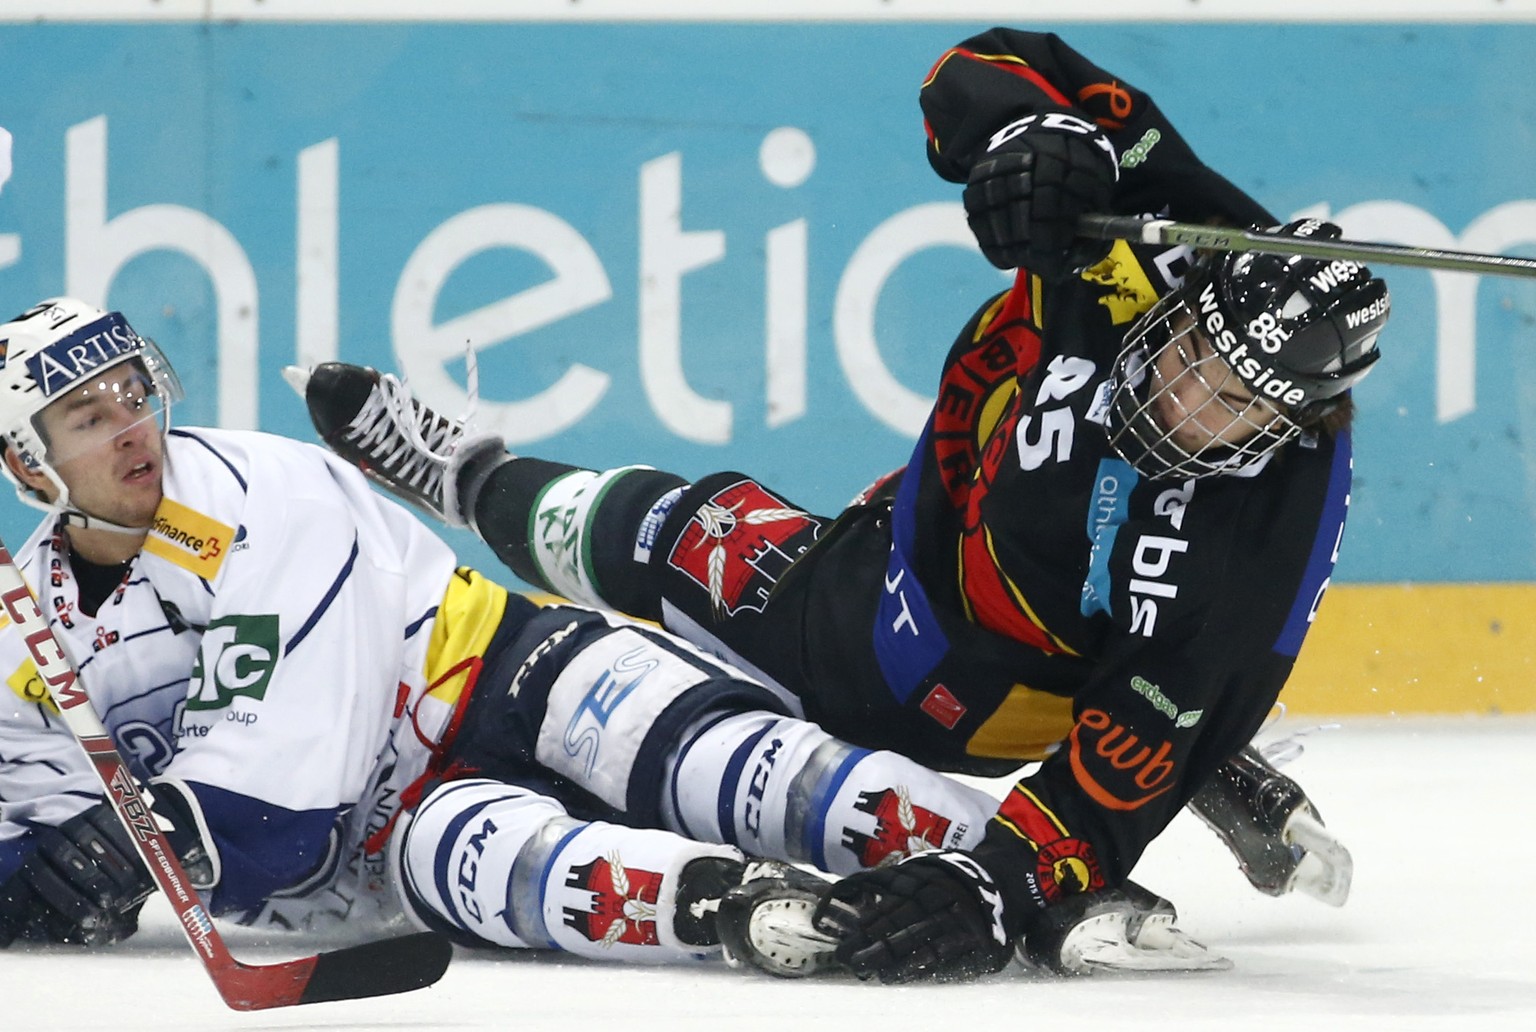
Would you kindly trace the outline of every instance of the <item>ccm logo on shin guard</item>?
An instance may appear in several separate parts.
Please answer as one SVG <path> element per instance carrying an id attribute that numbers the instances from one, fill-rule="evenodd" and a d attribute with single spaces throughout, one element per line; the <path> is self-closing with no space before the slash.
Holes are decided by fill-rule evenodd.
<path id="1" fill-rule="evenodd" d="M 480 860 L 484 853 L 486 841 L 499 830 L 493 821 L 487 817 L 479 830 L 470 836 L 458 858 L 456 877 L 456 893 L 461 907 L 477 924 L 483 922 L 484 918 L 476 896 L 478 872 Z"/>

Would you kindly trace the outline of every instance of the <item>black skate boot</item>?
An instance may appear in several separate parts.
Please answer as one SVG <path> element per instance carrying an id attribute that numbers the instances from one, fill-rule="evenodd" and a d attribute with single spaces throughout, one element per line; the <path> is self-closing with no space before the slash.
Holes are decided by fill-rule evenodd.
<path id="1" fill-rule="evenodd" d="M 1318 813 L 1298 784 L 1272 767 L 1254 747 L 1249 746 L 1219 768 L 1212 780 L 1200 790 L 1188 806 L 1228 845 L 1251 884 L 1260 891 L 1275 897 L 1296 890 L 1334 906 L 1342 906 L 1348 897 L 1352 875 L 1352 859 L 1347 849 L 1325 828 Z"/>
<path id="2" fill-rule="evenodd" d="M 690 946 L 707 947 L 719 945 L 721 940 L 717 925 L 717 916 L 723 897 L 741 882 L 747 865 L 741 860 L 720 856 L 703 856 L 690 861 L 684 867 L 679 877 L 673 926 L 675 934 L 680 941 Z"/>
<path id="3" fill-rule="evenodd" d="M 455 527 L 466 527 L 471 522 L 460 506 L 461 473 L 468 467 L 494 467 L 496 458 L 505 454 L 503 440 L 490 434 L 467 435 L 461 423 L 444 418 L 411 396 L 397 377 L 360 366 L 330 361 L 308 370 L 288 366 L 283 376 L 305 400 L 313 423 L 325 443 L 340 457 L 352 463 L 387 491 Z"/>
<path id="4" fill-rule="evenodd" d="M 835 954 L 838 940 L 813 928 L 812 919 L 823 892 L 831 882 L 786 863 L 774 861 L 755 861 L 748 863 L 739 884 L 724 895 L 715 920 L 728 964 L 734 967 L 752 966 L 778 977 L 803 977 L 836 965 Z"/>

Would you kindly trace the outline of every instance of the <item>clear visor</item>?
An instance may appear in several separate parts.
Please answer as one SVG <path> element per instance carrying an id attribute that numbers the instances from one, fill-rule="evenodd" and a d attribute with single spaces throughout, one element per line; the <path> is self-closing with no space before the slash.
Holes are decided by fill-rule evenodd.
<path id="1" fill-rule="evenodd" d="M 1129 336 L 1119 362 L 1119 381 L 1112 399 L 1109 426 L 1112 447 L 1141 472 L 1152 477 L 1181 478 L 1256 471 L 1260 462 L 1299 432 L 1296 424 L 1267 398 L 1256 397 L 1196 326 L 1194 314 L 1180 295 L 1168 295 L 1145 316 Z"/>
<path id="2" fill-rule="evenodd" d="M 31 418 L 33 432 L 45 448 L 41 459 L 54 468 L 106 447 L 110 447 L 135 434 L 163 434 L 167 428 L 169 406 L 183 397 L 181 386 L 170 364 L 153 343 L 145 340 L 143 348 L 130 358 L 81 379 Z"/>

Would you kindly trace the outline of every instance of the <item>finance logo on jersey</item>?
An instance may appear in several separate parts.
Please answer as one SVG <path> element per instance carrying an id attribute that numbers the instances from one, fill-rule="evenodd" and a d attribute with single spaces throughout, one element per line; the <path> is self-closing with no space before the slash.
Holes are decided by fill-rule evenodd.
<path id="1" fill-rule="evenodd" d="M 238 696 L 259 700 L 263 698 L 280 653 L 279 618 L 276 614 L 224 616 L 211 622 L 203 636 L 192 674 L 193 688 L 187 703 L 188 710 L 206 710 L 227 707 Z"/>
<path id="2" fill-rule="evenodd" d="M 144 551 L 173 563 L 206 580 L 212 581 L 217 575 L 236 535 L 235 529 L 168 498 L 163 498 L 156 512 L 153 525 L 144 545 Z"/>
<path id="3" fill-rule="evenodd" d="M 754 481 L 743 479 L 716 492 L 700 506 L 669 553 L 668 564 L 708 591 L 714 611 L 727 616 L 744 609 L 762 612 L 771 590 L 789 567 L 818 538 L 822 521 L 772 495 Z"/>
<path id="4" fill-rule="evenodd" d="M 945 846 L 951 823 L 950 818 L 913 804 L 908 789 L 899 785 L 889 789 L 860 793 L 853 809 L 875 817 L 875 827 L 871 833 L 845 827 L 841 844 L 856 855 L 862 867 L 875 867 L 890 857 L 900 858 L 911 854 Z"/>
<path id="5" fill-rule="evenodd" d="M 564 924 L 590 941 L 606 947 L 621 943 L 644 946 L 658 945 L 656 905 L 662 880 L 661 873 L 626 867 L 616 851 L 605 857 L 597 857 L 589 864 L 572 868 L 565 881 L 565 886 L 590 894 L 590 909 L 583 910 L 568 906 L 562 907 Z"/>

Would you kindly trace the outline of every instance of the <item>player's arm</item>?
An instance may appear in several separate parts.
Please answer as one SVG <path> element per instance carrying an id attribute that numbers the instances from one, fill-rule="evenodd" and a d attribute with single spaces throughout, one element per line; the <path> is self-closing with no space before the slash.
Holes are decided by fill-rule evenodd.
<path id="1" fill-rule="evenodd" d="M 1146 95 L 1093 65 L 1054 35 L 997 28 L 968 39 L 941 55 L 924 81 L 919 97 L 924 117 L 930 163 L 941 176 L 953 182 L 966 183 L 975 163 L 984 155 L 998 130 L 1023 118 L 1061 112 L 1079 118 L 1106 133 L 1112 142 L 1122 141 L 1127 127 L 1138 124 L 1150 103 Z"/>
<path id="2" fill-rule="evenodd" d="M 100 783 L 75 739 L 58 722 L 49 704 L 28 702 L 8 707 L 0 718 L 0 947 L 17 940 L 103 946 L 124 939 L 136 930 L 138 910 L 154 886 L 120 820 L 100 794 Z M 168 833 L 173 846 L 195 876 L 201 855 L 198 841 L 170 796 L 157 792 L 154 806 L 177 829 Z M 8 641 L 0 640 L 0 655 L 9 655 Z"/>
<path id="3" fill-rule="evenodd" d="M 930 163 L 942 177 L 966 185 L 964 199 L 970 224 L 987 259 L 1000 268 L 1022 267 L 1051 280 L 1096 263 L 1108 251 L 1108 243 L 1077 239 L 1077 218 L 1088 213 L 1156 214 L 1196 221 L 1211 220 L 1241 225 L 1274 223 L 1269 212 L 1201 162 L 1146 94 L 1093 64 L 1053 35 L 997 28 L 968 40 L 940 56 L 920 92 Z"/>
<path id="4" fill-rule="evenodd" d="M 838 957 L 862 976 L 890 981 L 966 978 L 1001 969 L 1022 937 L 1039 963 L 1057 969 L 1071 968 L 1065 947 L 1074 930 L 1091 926 L 1102 934 L 1105 921 L 1120 935 L 1114 965 L 1135 968 L 1202 968 L 1224 963 L 1182 935 L 1156 937 L 1172 928 L 1173 906 L 1127 881 L 1146 844 L 1158 834 L 1224 754 L 1229 737 L 1239 746 L 1253 730 L 1237 706 L 1227 715 L 1210 704 L 1215 682 L 1192 675 L 1186 655 L 1126 643 L 1124 662 L 1109 661 L 1075 705 L 1075 725 L 1061 749 L 1010 791 L 989 823 L 984 840 L 968 853 L 922 854 L 893 868 L 857 874 L 835 886 L 820 914 L 827 928 L 841 939 Z M 1189 691 L 1175 688 L 1182 668 Z"/>

